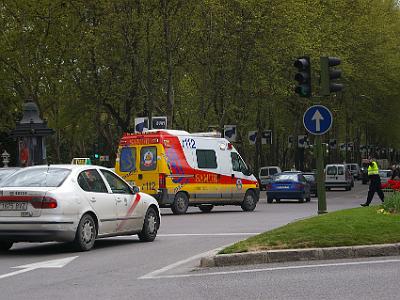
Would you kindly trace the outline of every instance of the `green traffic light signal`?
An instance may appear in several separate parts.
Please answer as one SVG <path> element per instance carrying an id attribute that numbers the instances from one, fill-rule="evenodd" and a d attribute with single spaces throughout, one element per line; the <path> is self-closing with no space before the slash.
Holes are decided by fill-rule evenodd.
<path id="1" fill-rule="evenodd" d="M 295 66 L 298 70 L 294 78 L 298 83 L 298 84 L 295 88 L 295 93 L 296 93 L 301 97 L 305 97 L 310 98 L 311 96 L 312 91 L 311 84 L 311 64 L 309 56 L 304 56 L 296 59 L 294 63 L 294 68 Z"/>
<path id="2" fill-rule="evenodd" d="M 100 155 L 96 153 L 95 155 L 94 153 L 94 158 L 97 159 L 101 158 L 100 157 Z"/>
<path id="3" fill-rule="evenodd" d="M 321 96 L 327 96 L 331 93 L 338 92 L 343 89 L 343 84 L 336 83 L 332 81 L 341 77 L 341 70 L 337 69 L 329 69 L 335 66 L 340 65 L 341 61 L 339 58 L 333 57 L 320 57 L 321 73 Z"/>

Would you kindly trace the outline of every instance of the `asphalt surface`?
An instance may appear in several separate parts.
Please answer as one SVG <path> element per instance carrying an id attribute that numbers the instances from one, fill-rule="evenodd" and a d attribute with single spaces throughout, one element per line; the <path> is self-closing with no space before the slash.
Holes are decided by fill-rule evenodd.
<path id="1" fill-rule="evenodd" d="M 200 257 L 209 251 L 290 222 L 317 214 L 317 201 L 314 197 L 310 203 L 287 202 L 266 204 L 265 192 L 262 192 L 262 199 L 254 212 L 242 212 L 241 208 L 229 206 L 217 208 L 210 213 L 200 213 L 197 208 L 190 208 L 188 214 L 180 216 L 172 215 L 169 209 L 162 209 L 162 222 L 158 237 L 151 243 L 141 243 L 136 236 L 110 238 L 97 241 L 93 250 L 89 252 L 76 252 L 64 244 L 53 243 L 37 244 L 22 243 L 14 245 L 9 252 L 0 256 L 0 299 L 150 299 L 368 299 L 397 299 L 400 289 L 398 282 L 400 275 L 400 257 L 377 258 L 327 261 L 299 262 L 223 268 L 198 269 Z M 357 182 L 355 188 L 349 192 L 337 190 L 328 193 L 327 207 L 329 211 L 354 207 L 365 201 L 368 187 Z M 69 263 L 59 268 L 34 268 L 30 270 L 13 267 L 63 258 L 72 258 Z M 372 204 L 380 204 L 376 195 Z"/>

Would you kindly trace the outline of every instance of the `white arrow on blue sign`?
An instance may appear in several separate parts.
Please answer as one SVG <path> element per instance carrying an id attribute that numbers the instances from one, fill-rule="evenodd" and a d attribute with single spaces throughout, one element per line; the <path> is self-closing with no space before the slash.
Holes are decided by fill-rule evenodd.
<path id="1" fill-rule="evenodd" d="M 329 131 L 332 125 L 333 119 L 332 114 L 329 109 L 322 105 L 315 105 L 308 108 L 303 117 L 303 124 L 307 131 L 314 135 L 320 135 L 324 134 Z"/>

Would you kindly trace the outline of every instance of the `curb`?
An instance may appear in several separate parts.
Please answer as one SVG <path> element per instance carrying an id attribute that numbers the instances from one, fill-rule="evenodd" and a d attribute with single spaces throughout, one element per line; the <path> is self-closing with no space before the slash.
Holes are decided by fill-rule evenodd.
<path id="1" fill-rule="evenodd" d="M 367 257 L 392 256 L 400 255 L 400 243 L 396 243 L 394 244 L 386 244 L 338 247 L 318 248 L 295 249 L 275 250 L 262 251 L 230 254 L 224 254 L 208 256 L 201 258 L 200 267 L 219 267 L 240 265 L 273 263 L 293 261 L 325 260 L 332 259 L 356 258 Z"/>

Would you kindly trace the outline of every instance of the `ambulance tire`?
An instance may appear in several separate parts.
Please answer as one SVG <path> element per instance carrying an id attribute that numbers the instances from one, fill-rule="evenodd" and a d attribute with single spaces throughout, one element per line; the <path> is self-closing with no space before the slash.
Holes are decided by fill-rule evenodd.
<path id="1" fill-rule="evenodd" d="M 199 207 L 200 211 L 206 213 L 210 212 L 213 208 L 215 206 L 211 205 L 200 205 Z"/>
<path id="2" fill-rule="evenodd" d="M 245 211 L 253 211 L 255 208 L 257 204 L 257 200 L 254 191 L 250 190 L 248 190 L 245 195 L 244 199 L 241 205 L 242 210 Z"/>
<path id="3" fill-rule="evenodd" d="M 174 201 L 171 207 L 172 212 L 175 214 L 185 214 L 188 208 L 189 204 L 189 200 L 187 194 L 183 192 L 176 193 Z"/>

